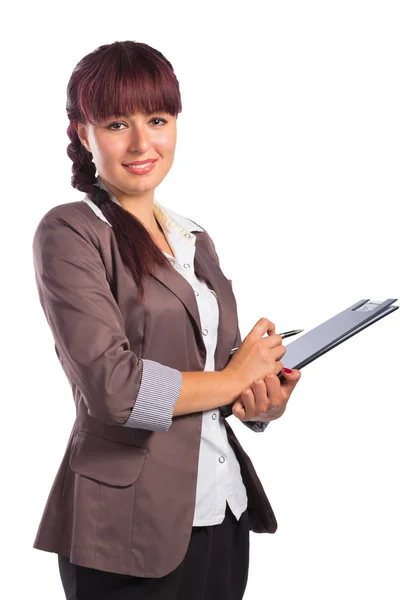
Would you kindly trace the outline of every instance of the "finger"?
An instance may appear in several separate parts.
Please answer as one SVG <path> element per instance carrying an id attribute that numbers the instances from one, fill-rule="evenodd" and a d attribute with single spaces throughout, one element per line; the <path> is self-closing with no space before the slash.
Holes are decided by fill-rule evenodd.
<path id="1" fill-rule="evenodd" d="M 275 348 L 277 346 L 281 347 L 282 343 L 282 337 L 278 334 L 273 333 L 275 334 L 269 334 L 268 337 L 263 337 L 261 338 L 261 342 L 262 346 L 264 346 L 269 349 Z"/>
<path id="2" fill-rule="evenodd" d="M 253 417 L 255 415 L 256 405 L 256 401 L 254 391 L 251 386 L 245 389 L 242 395 L 242 400 L 244 407 L 246 419 Z"/>
<path id="3" fill-rule="evenodd" d="M 282 387 L 287 391 L 291 393 L 301 377 L 301 373 L 299 370 L 295 369 L 285 371 L 283 367 L 282 372 L 284 379 L 281 383 Z"/>
<path id="4" fill-rule="evenodd" d="M 233 414 L 238 418 L 242 420 L 249 418 L 249 415 L 252 416 L 254 410 L 255 402 L 254 394 L 251 388 L 247 388 L 243 390 L 238 401 L 233 405 L 232 410 Z"/>
<path id="5" fill-rule="evenodd" d="M 253 391 L 254 397 L 254 413 L 252 416 L 260 415 L 261 414 L 267 412 L 269 405 L 269 400 L 267 392 L 267 387 L 264 379 L 258 379 L 252 382 L 251 387 Z"/>
<path id="6" fill-rule="evenodd" d="M 267 393 L 270 405 L 274 406 L 278 406 L 285 402 L 286 402 L 283 392 L 281 382 L 277 376 L 278 375 L 271 374 L 266 376 L 264 380 L 265 381 Z"/>
<path id="7" fill-rule="evenodd" d="M 266 318 L 260 318 L 257 322 L 248 335 L 256 338 L 261 337 L 267 332 L 269 336 L 275 334 L 275 324 L 271 321 Z"/>
<path id="8" fill-rule="evenodd" d="M 266 329 L 266 332 L 267 330 L 268 336 L 276 334 L 275 333 L 275 324 L 271 321 L 268 319 L 264 318 L 264 319 L 266 322 L 267 323 L 263 323 L 264 329 L 264 334 Z"/>
<path id="9" fill-rule="evenodd" d="M 241 400 L 237 400 L 233 405 L 232 409 L 232 413 L 239 419 L 243 421 L 246 417 L 244 406 Z"/>

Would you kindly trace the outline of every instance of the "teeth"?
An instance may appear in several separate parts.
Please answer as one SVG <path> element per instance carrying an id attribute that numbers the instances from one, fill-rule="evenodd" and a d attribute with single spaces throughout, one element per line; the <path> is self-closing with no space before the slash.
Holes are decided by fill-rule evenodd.
<path id="1" fill-rule="evenodd" d="M 131 168 L 138 169 L 143 169 L 147 167 L 152 164 L 152 162 L 148 162 L 150 163 L 146 163 L 141 165 L 130 165 Z"/>

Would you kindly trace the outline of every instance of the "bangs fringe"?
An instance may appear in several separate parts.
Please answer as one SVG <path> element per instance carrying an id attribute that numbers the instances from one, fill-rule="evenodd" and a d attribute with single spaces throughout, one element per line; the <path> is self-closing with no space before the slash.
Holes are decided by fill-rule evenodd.
<path id="1" fill-rule="evenodd" d="M 181 99 L 178 82 L 171 65 L 164 56 L 153 49 L 149 53 L 147 44 L 141 44 L 125 42 L 115 42 L 114 44 L 100 47 L 91 55 L 92 68 L 87 70 L 81 79 L 77 98 L 80 112 L 85 121 L 95 124 L 111 118 L 126 116 L 139 112 L 148 115 L 163 112 L 176 116 L 182 111 Z"/>

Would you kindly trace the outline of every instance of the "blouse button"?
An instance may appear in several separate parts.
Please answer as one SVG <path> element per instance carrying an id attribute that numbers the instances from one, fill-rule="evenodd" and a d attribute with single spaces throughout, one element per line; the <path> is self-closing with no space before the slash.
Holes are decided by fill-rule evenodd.
<path id="1" fill-rule="evenodd" d="M 186 233 L 184 237 L 186 238 L 190 238 L 191 236 L 191 234 L 190 233 Z"/>
<path id="2" fill-rule="evenodd" d="M 185 263 L 183 266 L 185 267 L 183 268 L 189 268 L 190 266 L 190 264 L 189 263 Z"/>
<path id="3" fill-rule="evenodd" d="M 204 328 L 206 329 L 203 329 L 203 335 L 207 335 L 208 333 L 208 329 Z"/>
<path id="4" fill-rule="evenodd" d="M 212 418 L 214 421 L 217 417 L 217 414 L 215 413 L 212 414 Z"/>
<path id="5" fill-rule="evenodd" d="M 225 459 L 222 455 L 220 458 L 219 456 L 219 461 L 220 463 L 224 463 L 225 461 Z"/>
<path id="6" fill-rule="evenodd" d="M 195 292 L 194 292 L 196 296 L 199 296 L 199 292 L 195 290 Z"/>

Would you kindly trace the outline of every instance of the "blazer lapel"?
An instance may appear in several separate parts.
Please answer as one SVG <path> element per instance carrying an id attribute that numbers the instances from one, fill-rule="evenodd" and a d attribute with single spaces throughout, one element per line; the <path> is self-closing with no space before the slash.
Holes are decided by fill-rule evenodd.
<path id="1" fill-rule="evenodd" d="M 216 293 L 219 310 L 219 320 L 217 344 L 215 354 L 215 370 L 222 370 L 227 364 L 230 351 L 234 344 L 237 331 L 237 308 L 231 285 L 211 256 L 200 234 L 196 238 L 196 245 L 194 259 L 194 266 L 195 274 L 200 280 L 204 280 L 207 284 Z M 206 349 L 204 343 L 200 318 L 196 299 L 193 289 L 186 279 L 173 268 L 167 269 L 156 266 L 151 275 L 165 286 L 180 299 L 191 316 L 198 345 L 202 348 L 205 357 Z"/>
<path id="2" fill-rule="evenodd" d="M 238 325 L 237 314 L 237 306 L 230 281 L 226 278 L 221 269 L 214 260 L 200 234 L 197 238 L 196 243 L 196 250 L 194 264 L 195 272 L 198 277 L 205 280 L 211 289 L 215 291 L 217 298 L 219 310 L 218 339 L 215 354 L 215 370 L 222 370 L 226 365 L 228 361 L 230 351 L 234 345 L 236 337 Z"/>
<path id="3" fill-rule="evenodd" d="M 192 322 L 195 330 L 197 341 L 203 349 L 205 356 L 206 349 L 202 337 L 200 316 L 199 313 L 196 299 L 193 290 L 191 286 L 182 275 L 177 272 L 171 265 L 170 269 L 155 265 L 151 275 L 171 291 L 182 302 L 192 318 Z"/>

